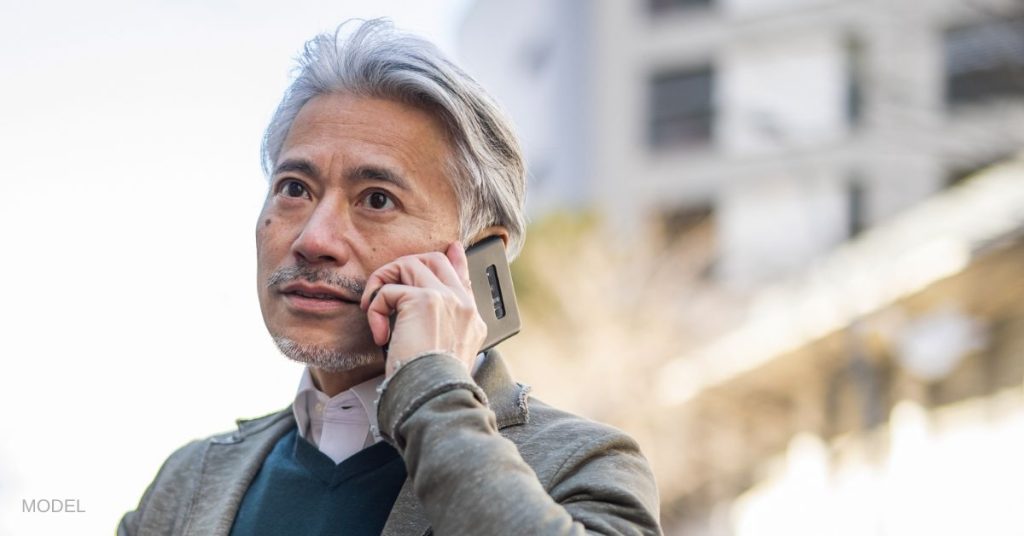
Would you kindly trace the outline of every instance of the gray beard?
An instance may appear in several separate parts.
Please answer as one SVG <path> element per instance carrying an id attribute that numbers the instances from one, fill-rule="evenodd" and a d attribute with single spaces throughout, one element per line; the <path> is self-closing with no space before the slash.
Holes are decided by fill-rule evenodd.
<path id="1" fill-rule="evenodd" d="M 345 372 L 381 361 L 378 353 L 347 353 L 335 348 L 313 345 L 304 345 L 285 337 L 274 336 L 273 340 L 281 352 L 290 359 L 328 372 Z"/>

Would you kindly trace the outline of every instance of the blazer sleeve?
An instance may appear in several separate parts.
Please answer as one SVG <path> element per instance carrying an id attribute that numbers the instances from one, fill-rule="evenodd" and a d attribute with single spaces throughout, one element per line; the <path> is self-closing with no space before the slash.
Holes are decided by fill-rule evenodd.
<path id="1" fill-rule="evenodd" d="M 436 535 L 487 534 L 577 535 L 590 534 L 621 535 L 661 535 L 658 519 L 658 496 L 653 474 L 634 440 L 611 427 L 566 423 L 552 431 L 543 441 L 544 456 L 543 483 L 512 442 L 498 432 L 495 414 L 488 406 L 486 395 L 473 381 L 463 365 L 447 354 L 433 354 L 408 362 L 385 383 L 378 403 L 378 418 L 382 436 L 402 454 L 415 491 Z"/>

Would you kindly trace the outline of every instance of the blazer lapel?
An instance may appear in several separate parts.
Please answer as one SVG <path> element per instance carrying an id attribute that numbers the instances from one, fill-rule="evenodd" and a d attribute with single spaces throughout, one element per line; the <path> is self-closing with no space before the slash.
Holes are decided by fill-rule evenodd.
<path id="1" fill-rule="evenodd" d="M 239 430 L 229 435 L 213 438 L 203 459 L 198 487 L 193 497 L 190 512 L 186 519 L 184 534 L 188 536 L 228 536 L 244 495 L 263 462 L 277 441 L 295 425 L 290 405 L 285 410 L 260 419 L 238 421 Z"/>

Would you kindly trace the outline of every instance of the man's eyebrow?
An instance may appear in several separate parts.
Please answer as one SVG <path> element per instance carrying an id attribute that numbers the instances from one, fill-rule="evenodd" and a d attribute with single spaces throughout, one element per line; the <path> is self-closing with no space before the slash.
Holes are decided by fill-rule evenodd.
<path id="1" fill-rule="evenodd" d="M 355 168 L 348 173 L 347 178 L 352 181 L 366 180 L 371 181 L 381 181 L 390 183 L 399 188 L 405 190 L 411 190 L 411 186 L 407 180 L 397 173 L 389 169 L 382 167 L 370 165 L 363 165 Z"/>
<path id="2" fill-rule="evenodd" d="M 314 178 L 320 178 L 320 172 L 317 166 L 311 161 L 304 159 L 289 159 L 280 163 L 274 170 L 274 175 L 289 172 L 296 172 Z"/>

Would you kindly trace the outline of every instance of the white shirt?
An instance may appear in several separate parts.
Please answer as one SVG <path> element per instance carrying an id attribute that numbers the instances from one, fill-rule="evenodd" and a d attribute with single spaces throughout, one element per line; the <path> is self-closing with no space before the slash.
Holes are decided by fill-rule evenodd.
<path id="1" fill-rule="evenodd" d="M 330 398 L 315 387 L 308 365 L 303 370 L 298 389 L 293 405 L 293 412 L 300 436 L 308 441 L 329 457 L 337 464 L 363 449 L 381 440 L 378 427 L 376 406 L 377 388 L 384 380 L 383 374 L 352 387 Z M 485 354 L 479 353 L 471 370 L 474 374 L 482 362 Z"/>
<path id="2" fill-rule="evenodd" d="M 293 407 L 299 435 L 307 440 L 337 464 L 364 448 L 372 445 L 381 439 L 378 433 L 376 410 L 374 403 L 377 395 L 376 388 L 384 379 L 383 375 L 370 379 L 332 397 L 328 396 L 315 387 L 308 365 L 303 370 Z"/>

